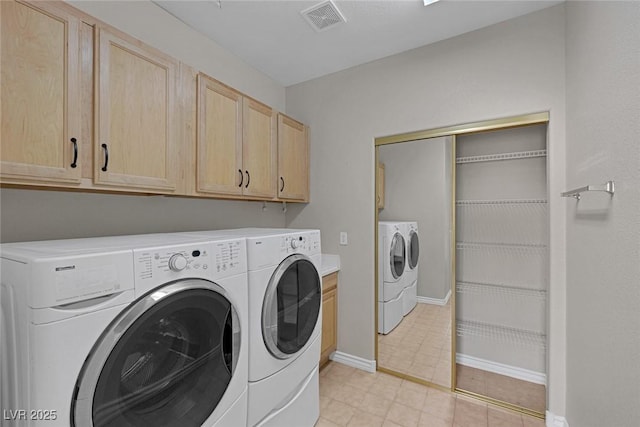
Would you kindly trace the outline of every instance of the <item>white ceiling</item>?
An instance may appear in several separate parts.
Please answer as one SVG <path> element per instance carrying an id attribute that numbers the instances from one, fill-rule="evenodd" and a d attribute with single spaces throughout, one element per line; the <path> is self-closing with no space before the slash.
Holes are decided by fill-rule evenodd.
<path id="1" fill-rule="evenodd" d="M 333 0 L 348 21 L 321 32 L 314 31 L 299 12 L 324 0 L 266 0 L 258 1 L 236 0 L 169 0 L 156 0 L 155 3 L 284 86 L 288 86 L 438 41 L 561 3 L 557 0 L 533 1 L 484 1 L 443 0 L 425 7 L 422 0 Z"/>

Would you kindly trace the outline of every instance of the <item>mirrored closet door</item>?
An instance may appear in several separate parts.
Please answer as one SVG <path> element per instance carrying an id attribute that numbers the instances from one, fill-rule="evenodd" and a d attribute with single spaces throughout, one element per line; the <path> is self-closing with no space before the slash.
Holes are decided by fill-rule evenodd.
<path id="1" fill-rule="evenodd" d="M 378 234 L 378 363 L 380 367 L 418 380 L 451 388 L 452 359 L 451 342 L 452 320 L 451 305 L 453 266 L 452 262 L 453 232 L 453 161 L 454 151 L 452 137 L 442 137 L 378 146 L 378 179 L 383 188 L 379 188 L 378 211 L 379 226 Z"/>
<path id="2" fill-rule="evenodd" d="M 547 297 L 549 282 L 547 152 L 548 113 L 545 112 L 376 138 L 376 232 L 377 362 L 380 370 L 414 381 L 447 388 L 496 404 L 542 417 L 546 409 Z M 412 243 L 411 232 L 419 237 Z"/>

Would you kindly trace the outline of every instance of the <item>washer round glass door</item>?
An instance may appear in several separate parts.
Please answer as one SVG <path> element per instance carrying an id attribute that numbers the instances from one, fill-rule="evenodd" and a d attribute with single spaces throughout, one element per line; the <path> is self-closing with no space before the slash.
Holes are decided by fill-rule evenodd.
<path id="1" fill-rule="evenodd" d="M 409 239 L 409 254 L 408 258 L 409 262 L 409 266 L 412 270 L 417 266 L 418 262 L 419 254 L 419 240 L 418 235 L 415 231 L 411 231 Z"/>
<path id="2" fill-rule="evenodd" d="M 394 279 L 398 279 L 403 273 L 405 268 L 406 258 L 405 247 L 405 243 L 404 239 L 401 234 L 396 232 L 393 237 L 391 242 L 390 253 L 390 266 L 392 275 Z"/>
<path id="3" fill-rule="evenodd" d="M 108 327 L 94 347 L 79 376 L 72 405 L 73 425 L 79 427 L 118 427 L 163 426 L 200 427 L 212 413 L 222 398 L 233 376 L 238 357 L 240 340 L 239 319 L 224 290 L 214 283 L 199 279 L 188 279 L 170 283 L 142 297 L 121 313 Z"/>
<path id="4" fill-rule="evenodd" d="M 276 269 L 267 286 L 263 303 L 262 324 L 262 331 L 264 343 L 271 354 L 279 359 L 290 358 L 306 346 L 315 328 L 319 318 L 322 293 L 320 277 L 316 268 L 308 257 L 300 254 L 288 256 Z"/>

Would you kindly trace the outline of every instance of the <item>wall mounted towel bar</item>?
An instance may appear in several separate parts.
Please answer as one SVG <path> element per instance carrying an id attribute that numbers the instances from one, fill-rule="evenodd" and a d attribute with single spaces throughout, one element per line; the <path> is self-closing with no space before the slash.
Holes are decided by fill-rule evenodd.
<path id="1" fill-rule="evenodd" d="M 615 186 L 614 181 L 608 181 L 602 185 L 589 185 L 582 187 L 569 191 L 561 193 L 561 197 L 572 197 L 577 198 L 575 199 L 580 201 L 581 193 L 589 191 L 603 191 L 609 193 L 612 197 L 615 190 Z"/>

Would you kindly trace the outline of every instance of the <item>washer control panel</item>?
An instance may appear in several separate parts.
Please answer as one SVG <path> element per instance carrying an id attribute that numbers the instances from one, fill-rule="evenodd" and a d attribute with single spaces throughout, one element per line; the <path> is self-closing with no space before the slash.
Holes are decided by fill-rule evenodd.
<path id="1" fill-rule="evenodd" d="M 210 244 L 206 243 L 165 247 L 160 247 L 143 249 L 134 251 L 135 255 L 134 259 L 135 271 L 136 280 L 153 279 L 169 279 L 192 276 L 193 277 L 202 277 L 213 264 L 211 253 Z"/>
<path id="2" fill-rule="evenodd" d="M 246 272 L 247 268 L 246 258 L 246 243 L 244 239 L 234 239 L 232 240 L 215 241 L 211 243 L 212 249 L 213 273 L 218 276 L 225 276 L 238 274 Z"/>
<path id="3" fill-rule="evenodd" d="M 246 245 L 244 239 L 222 239 L 218 240 L 140 249 L 134 250 L 134 266 L 136 285 L 136 293 L 142 288 L 149 290 L 173 280 L 188 278 L 200 278 L 214 281 L 229 276 L 245 273 L 247 268 L 246 259 Z"/>

